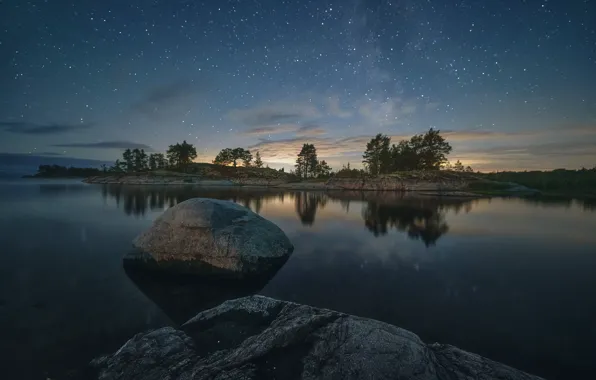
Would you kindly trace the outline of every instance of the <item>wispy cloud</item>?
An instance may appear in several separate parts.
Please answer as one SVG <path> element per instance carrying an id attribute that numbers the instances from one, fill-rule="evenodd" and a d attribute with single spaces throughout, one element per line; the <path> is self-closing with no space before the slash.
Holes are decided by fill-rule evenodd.
<path id="1" fill-rule="evenodd" d="M 294 123 L 306 119 L 315 118 L 320 116 L 320 111 L 314 106 L 307 104 L 295 103 L 285 103 L 282 102 L 274 104 L 252 108 L 231 110 L 227 115 L 228 119 L 235 122 L 239 122 L 251 127 L 267 127 L 274 126 L 281 123 Z"/>
<path id="2" fill-rule="evenodd" d="M 127 141 L 102 141 L 104 142 L 86 143 L 70 143 L 56 144 L 52 146 L 58 147 L 79 148 L 86 148 L 109 149 L 143 149 L 147 151 L 154 151 L 153 148 L 145 144 Z"/>
<path id="3" fill-rule="evenodd" d="M 293 133 L 297 136 L 316 136 L 326 134 L 327 132 L 317 124 L 309 123 L 305 125 L 295 124 L 280 124 L 272 126 L 257 127 L 249 129 L 243 132 L 244 135 L 253 136 L 273 135 L 277 134 L 286 133 Z"/>
<path id="4" fill-rule="evenodd" d="M 325 129 L 321 128 L 318 124 L 308 124 L 301 127 L 296 131 L 296 135 L 299 136 L 315 136 L 324 135 L 327 133 Z"/>
<path id="5" fill-rule="evenodd" d="M 175 106 L 180 105 L 180 102 L 199 92 L 199 91 L 207 85 L 203 82 L 201 87 L 193 80 L 183 80 L 155 87 L 149 90 L 141 100 L 132 105 L 132 109 L 142 113 L 149 114 L 153 116 L 158 115 L 165 109 Z"/>
<path id="6" fill-rule="evenodd" d="M 576 167 L 583 165 L 593 166 L 592 162 L 596 162 L 596 130 L 584 127 L 568 128 L 566 132 L 571 136 L 576 136 L 576 141 L 559 141 L 536 143 L 546 136 L 554 132 L 549 130 L 533 130 L 510 132 L 503 132 L 480 130 L 442 131 L 442 133 L 455 147 L 450 159 L 455 160 L 459 159 L 479 170 L 492 170 L 502 168 L 554 168 L 563 166 Z M 336 168 L 347 162 L 358 165 L 361 161 L 366 144 L 373 136 L 367 135 L 342 138 L 334 138 L 320 135 L 298 136 L 292 138 L 276 140 L 263 139 L 249 148 L 261 151 L 264 161 L 292 164 L 304 143 L 311 143 L 316 146 L 319 157 L 325 159 Z M 392 142 L 396 143 L 401 140 L 411 138 L 407 135 L 391 135 Z M 577 136 L 582 136 L 579 141 Z"/>
<path id="7" fill-rule="evenodd" d="M 292 124 L 280 124 L 274 126 L 258 127 L 252 128 L 243 132 L 243 134 L 251 136 L 255 136 L 277 134 L 289 132 L 293 132 L 298 130 L 299 126 Z"/>
<path id="8" fill-rule="evenodd" d="M 418 108 L 417 104 L 412 101 L 404 101 L 400 98 L 390 98 L 380 101 L 365 100 L 359 105 L 358 110 L 360 116 L 364 118 L 366 124 L 371 125 L 385 126 L 398 124 L 408 120 L 408 118 L 416 112 Z"/>
<path id="9" fill-rule="evenodd" d="M 340 104 L 340 98 L 337 96 L 329 96 L 326 101 L 327 112 L 331 116 L 342 118 L 348 118 L 352 116 L 353 112 L 343 109 Z"/>
<path id="10" fill-rule="evenodd" d="M 0 129 L 12 133 L 32 135 L 49 135 L 62 134 L 70 132 L 74 132 L 84 130 L 89 128 L 93 125 L 84 123 L 76 124 L 65 124 L 57 123 L 39 124 L 27 122 L 20 122 L 8 121 L 6 122 L 0 122 Z"/>

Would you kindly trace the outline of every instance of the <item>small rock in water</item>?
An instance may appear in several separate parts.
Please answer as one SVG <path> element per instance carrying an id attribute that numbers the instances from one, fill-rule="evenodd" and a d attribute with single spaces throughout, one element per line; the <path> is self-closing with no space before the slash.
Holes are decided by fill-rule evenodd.
<path id="1" fill-rule="evenodd" d="M 180 203 L 164 212 L 161 216 L 157 218 L 151 228 L 141 234 L 133 241 L 134 251 L 125 257 L 125 263 L 176 275 L 219 275 L 240 278 L 262 275 L 278 269 L 287 259 L 293 250 L 293 246 L 282 230 L 274 224 L 245 207 L 229 201 L 201 198 L 194 198 Z"/>

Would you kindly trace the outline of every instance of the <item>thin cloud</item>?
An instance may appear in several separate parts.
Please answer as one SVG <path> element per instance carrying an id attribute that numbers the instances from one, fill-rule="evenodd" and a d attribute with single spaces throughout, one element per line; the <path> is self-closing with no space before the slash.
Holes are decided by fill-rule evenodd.
<path id="1" fill-rule="evenodd" d="M 374 125 L 387 126 L 406 121 L 412 115 L 417 112 L 418 106 L 412 102 L 405 102 L 398 98 L 390 98 L 382 101 L 374 101 L 368 100 L 364 101 L 358 106 L 358 114 L 368 122 L 365 124 Z"/>
<path id="2" fill-rule="evenodd" d="M 281 123 L 290 123 L 321 116 L 317 108 L 311 105 L 278 103 L 261 107 L 242 109 L 236 109 L 232 110 L 227 114 L 227 118 L 235 122 L 239 122 L 251 127 L 266 127 Z"/>
<path id="3" fill-rule="evenodd" d="M 580 161 L 585 161 L 582 165 L 588 165 L 592 162 L 596 162 L 596 141 L 585 140 L 577 142 L 570 141 L 520 145 L 519 140 L 521 136 L 530 136 L 534 142 L 540 133 L 551 133 L 547 131 L 535 131 L 501 132 L 481 130 L 463 130 L 461 131 L 441 131 L 448 141 L 457 144 L 449 160 L 453 161 L 460 159 L 466 164 L 471 164 L 475 169 L 486 170 L 498 168 L 502 164 L 509 168 L 515 161 L 519 165 L 525 165 L 529 168 L 535 168 L 538 161 L 553 162 L 552 166 L 557 167 L 562 164 L 555 165 L 556 159 L 568 158 L 567 162 L 570 167 L 582 166 Z M 334 138 L 317 135 L 309 136 L 297 136 L 293 138 L 274 140 L 263 139 L 249 149 L 258 149 L 263 157 L 278 162 L 293 163 L 303 144 L 308 143 L 314 144 L 317 149 L 318 156 L 327 160 L 332 165 L 336 166 L 349 161 L 356 164 L 360 163 L 367 143 L 373 136 L 354 136 L 343 138 Z M 402 140 L 409 139 L 412 135 L 390 135 L 393 144 Z M 492 144 L 502 142 L 498 146 L 470 147 L 465 144 L 488 143 Z M 577 129 L 568 128 L 569 132 L 586 133 L 586 128 L 582 127 Z"/>
<path id="4" fill-rule="evenodd" d="M 56 144 L 52 146 L 56 147 L 79 148 L 104 149 L 143 149 L 147 151 L 154 151 L 153 148 L 145 144 L 127 141 L 102 141 L 104 142 L 88 143 L 70 143 Z"/>
<path id="5" fill-rule="evenodd" d="M 261 127 L 252 128 L 243 132 L 244 135 L 255 136 L 277 134 L 289 132 L 293 132 L 299 129 L 298 125 L 292 124 L 279 124 L 281 125 Z"/>
<path id="6" fill-rule="evenodd" d="M 143 98 L 138 102 L 132 105 L 132 109 L 136 111 L 154 116 L 161 113 L 165 109 L 179 105 L 186 99 L 195 94 L 200 92 L 200 88 L 197 85 L 194 80 L 184 80 L 155 87 L 149 90 Z M 203 83 L 203 87 L 205 87 L 205 83 Z"/>
<path id="7" fill-rule="evenodd" d="M 301 127 L 296 131 L 296 135 L 299 136 L 316 136 L 323 135 L 327 133 L 324 129 L 315 124 L 308 124 L 306 125 Z"/>
<path id="8" fill-rule="evenodd" d="M 330 115 L 335 117 L 344 118 L 348 118 L 352 116 L 353 112 L 346 110 L 342 109 L 340 103 L 340 98 L 336 96 L 332 96 L 327 98 L 327 110 Z"/>
<path id="9" fill-rule="evenodd" d="M 61 134 L 83 130 L 90 128 L 93 124 L 87 124 L 83 123 L 77 124 L 62 124 L 58 123 L 40 124 L 25 122 L 12 122 L 0 122 L 0 129 L 12 133 L 32 135 L 50 135 Z"/>

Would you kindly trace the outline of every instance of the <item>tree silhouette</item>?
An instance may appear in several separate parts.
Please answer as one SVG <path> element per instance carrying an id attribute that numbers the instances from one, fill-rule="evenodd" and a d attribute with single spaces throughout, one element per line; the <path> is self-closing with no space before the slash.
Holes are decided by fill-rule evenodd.
<path id="1" fill-rule="evenodd" d="M 255 161 L 254 163 L 255 167 L 260 168 L 264 167 L 263 166 L 263 162 L 261 158 L 260 153 L 258 150 L 255 155 Z"/>
<path id="2" fill-rule="evenodd" d="M 149 157 L 149 169 L 152 170 L 156 170 L 157 168 L 157 154 L 150 154 Z"/>
<path id="3" fill-rule="evenodd" d="M 331 168 L 324 159 L 318 162 L 318 163 L 316 172 L 318 177 L 329 177 L 331 174 Z"/>
<path id="4" fill-rule="evenodd" d="M 313 144 L 304 144 L 297 158 L 295 168 L 296 166 L 296 170 L 295 174 L 299 177 L 304 178 L 313 177 L 316 173 L 318 163 L 316 149 Z"/>
<path id="5" fill-rule="evenodd" d="M 252 159 L 252 155 L 249 150 L 241 148 L 236 148 L 232 149 L 230 148 L 226 148 L 221 150 L 215 158 L 213 162 L 214 164 L 223 165 L 228 165 L 233 164 L 234 167 L 237 167 L 237 161 L 242 159 L 244 166 L 250 166 Z"/>
<path id="6" fill-rule="evenodd" d="M 437 170 L 448 161 L 446 157 L 452 150 L 450 144 L 440 135 L 440 131 L 431 128 L 424 134 L 415 135 L 409 140 L 402 140 L 397 145 L 393 145 L 389 149 L 390 137 L 380 134 L 377 135 L 367 143 L 366 149 L 363 155 L 363 161 L 369 173 L 375 175 L 388 173 L 396 171 L 423 170 Z"/>
<path id="7" fill-rule="evenodd" d="M 163 153 L 158 153 L 154 154 L 157 166 L 157 169 L 163 169 L 167 167 L 168 162 Z"/>
<path id="8" fill-rule="evenodd" d="M 253 158 L 252 155 L 249 150 L 247 150 L 240 148 L 236 148 L 235 150 L 239 157 L 243 162 L 244 167 L 248 167 L 251 166 L 251 162 Z"/>
<path id="9" fill-rule="evenodd" d="M 147 167 L 147 155 L 143 149 L 140 150 L 136 148 L 132 151 L 133 165 L 134 171 L 141 171 L 146 169 Z"/>
<path id="10" fill-rule="evenodd" d="M 366 149 L 363 155 L 363 162 L 369 173 L 373 175 L 377 175 L 383 173 L 389 173 L 391 165 L 390 143 L 391 139 L 387 136 L 382 134 L 378 134 L 367 143 Z"/>
<path id="11" fill-rule="evenodd" d="M 420 168 L 424 170 L 438 170 L 447 160 L 446 156 L 452 151 L 452 148 L 448 142 L 440 135 L 440 130 L 431 129 L 423 135 L 417 135 L 412 138 L 410 142 L 420 158 Z"/>
<path id="12" fill-rule="evenodd" d="M 134 167 L 133 156 L 131 149 L 126 149 L 123 153 L 122 155 L 125 165 L 127 173 L 133 171 Z"/>
<path id="13" fill-rule="evenodd" d="M 188 144 L 184 139 L 183 144 L 177 143 L 174 145 L 170 145 L 166 154 L 169 162 L 171 166 L 176 167 L 181 167 L 190 164 L 197 156 L 196 148 L 192 144 Z"/>

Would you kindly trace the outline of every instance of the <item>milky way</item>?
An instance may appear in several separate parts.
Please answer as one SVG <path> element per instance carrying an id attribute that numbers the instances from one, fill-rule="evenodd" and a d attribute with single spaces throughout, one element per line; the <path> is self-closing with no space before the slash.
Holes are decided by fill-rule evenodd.
<path id="1" fill-rule="evenodd" d="M 0 152 L 14 159 L 22 155 L 56 156 L 113 161 L 127 145 L 163 152 L 169 144 L 185 139 L 198 147 L 200 161 L 211 161 L 220 148 L 240 146 L 261 151 L 264 161 L 273 167 L 290 167 L 297 150 L 305 141 L 314 143 L 320 154 L 337 169 L 348 162 L 358 166 L 365 143 L 375 133 L 384 133 L 398 140 L 434 127 L 443 131 L 455 147 L 451 159 L 460 159 L 480 170 L 595 166 L 596 157 L 596 51 L 596 5 L 589 1 L 434 1 L 277 1 L 33 1 L 9 0 L 0 4 Z"/>

